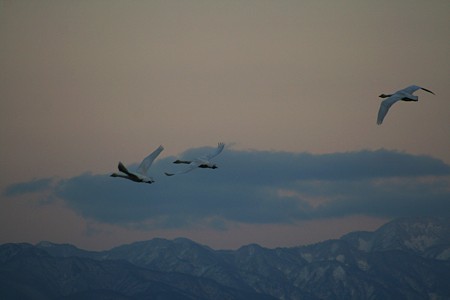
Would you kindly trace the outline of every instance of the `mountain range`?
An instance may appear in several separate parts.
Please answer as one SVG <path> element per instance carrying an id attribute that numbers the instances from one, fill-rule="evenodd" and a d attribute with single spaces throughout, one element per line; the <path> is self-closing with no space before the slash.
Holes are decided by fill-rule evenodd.
<path id="1" fill-rule="evenodd" d="M 235 250 L 216 250 L 184 238 L 171 240 L 155 239 L 120 246 L 104 251 L 87 251 L 68 244 L 41 242 L 37 244 L 19 243 L 0 245 L 0 299 L 177 299 L 392 299 L 450 299 L 450 219 L 417 217 L 393 220 L 372 232 L 351 232 L 337 239 L 304 246 L 270 249 L 254 244 L 247 245 Z"/>

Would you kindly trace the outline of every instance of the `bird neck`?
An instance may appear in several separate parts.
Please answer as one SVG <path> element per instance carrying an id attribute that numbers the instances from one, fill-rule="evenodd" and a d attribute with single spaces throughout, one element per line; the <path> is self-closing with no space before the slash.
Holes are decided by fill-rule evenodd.
<path id="1" fill-rule="evenodd" d="M 127 178 L 128 180 L 129 176 L 127 176 L 117 173 L 113 173 L 109 176 L 114 177 L 116 177 Z"/>

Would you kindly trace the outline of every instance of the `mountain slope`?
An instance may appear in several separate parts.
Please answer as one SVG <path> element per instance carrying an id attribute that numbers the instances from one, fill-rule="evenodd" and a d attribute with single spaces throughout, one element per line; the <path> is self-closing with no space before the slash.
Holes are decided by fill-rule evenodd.
<path id="1" fill-rule="evenodd" d="M 7 299 L 161 299 L 271 299 L 253 292 L 246 292 L 227 287 L 207 278 L 196 277 L 185 274 L 168 272 L 161 272 L 139 267 L 123 260 L 96 260 L 84 257 L 55 257 L 40 249 L 29 245 L 14 245 L 9 244 L 0 246 L 0 253 L 9 252 L 12 247 L 15 253 L 2 260 L 0 267 L 0 299 Z"/>
<path id="2" fill-rule="evenodd" d="M 374 232 L 352 232 L 340 238 L 349 242 L 360 250 L 371 252 L 376 251 L 397 250 L 401 250 L 415 253 L 422 256 L 444 260 L 450 260 L 450 220 L 442 218 L 420 218 L 403 218 L 387 223 Z"/>
<path id="3" fill-rule="evenodd" d="M 99 252 L 82 250 L 70 245 L 61 245 L 44 242 L 35 246 L 28 244 L 8 244 L 0 246 L 0 299 L 46 299 L 51 298 L 74 299 L 298 299 L 450 299 L 450 262 L 448 254 L 450 250 L 450 223 L 448 219 L 425 218 L 397 219 L 384 225 L 374 232 L 355 232 L 347 234 L 340 239 L 299 247 L 268 249 L 255 244 L 244 246 L 236 250 L 215 250 L 183 238 L 172 240 L 156 239 L 134 243 Z"/>

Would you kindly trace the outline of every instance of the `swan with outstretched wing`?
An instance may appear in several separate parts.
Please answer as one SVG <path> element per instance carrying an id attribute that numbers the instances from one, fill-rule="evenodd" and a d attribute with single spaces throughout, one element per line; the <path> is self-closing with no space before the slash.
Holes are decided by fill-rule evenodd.
<path id="1" fill-rule="evenodd" d="M 211 160 L 212 159 L 221 153 L 224 148 L 225 144 L 223 143 L 218 143 L 218 147 L 211 153 L 193 160 L 177 160 L 172 163 L 179 164 L 185 164 L 189 165 L 185 169 L 175 173 L 171 173 L 165 172 L 165 175 L 170 176 L 187 173 L 197 168 L 207 168 L 214 169 L 218 168 L 216 164 L 212 163 Z"/>
<path id="2" fill-rule="evenodd" d="M 430 90 L 426 89 L 416 85 L 412 85 L 398 91 L 393 94 L 382 94 L 378 97 L 383 98 L 388 98 L 382 101 L 378 112 L 377 123 L 379 126 L 383 121 L 391 106 L 395 103 L 399 101 L 414 101 L 414 102 L 418 101 L 418 96 L 412 94 L 417 90 L 421 89 L 430 93 L 435 94 Z"/>
<path id="3" fill-rule="evenodd" d="M 149 175 L 148 171 L 156 157 L 164 150 L 164 146 L 160 146 L 150 154 L 142 161 L 138 167 L 135 172 L 130 171 L 119 161 L 118 168 L 121 173 L 114 173 L 109 176 L 113 177 L 118 177 L 128 179 L 137 182 L 142 182 L 151 184 L 151 183 L 155 182 L 153 178 Z"/>

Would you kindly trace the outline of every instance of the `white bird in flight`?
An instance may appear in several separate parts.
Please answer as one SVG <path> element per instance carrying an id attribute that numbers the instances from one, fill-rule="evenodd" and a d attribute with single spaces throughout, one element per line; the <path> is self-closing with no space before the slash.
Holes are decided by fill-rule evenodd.
<path id="1" fill-rule="evenodd" d="M 151 165 L 158 155 L 164 150 L 163 146 L 159 146 L 158 148 L 145 158 L 137 168 L 136 172 L 132 172 L 127 169 L 120 161 L 118 167 L 119 171 L 125 174 L 114 173 L 109 176 L 114 177 L 119 177 L 128 179 L 136 182 L 151 183 L 155 182 L 153 178 L 149 176 L 148 171 Z"/>
<path id="2" fill-rule="evenodd" d="M 391 106 L 398 101 L 402 100 L 403 101 L 418 101 L 418 96 L 413 95 L 414 92 L 421 89 L 430 93 L 435 94 L 430 90 L 414 85 L 412 85 L 398 91 L 393 94 L 381 94 L 379 97 L 388 99 L 382 101 L 378 112 L 377 123 L 378 125 L 382 124 L 383 120 Z"/>
<path id="3" fill-rule="evenodd" d="M 225 144 L 223 143 L 218 143 L 218 145 L 217 149 L 213 152 L 207 155 L 198 158 L 191 161 L 185 160 L 177 160 L 172 163 L 179 164 L 188 164 L 187 168 L 181 171 L 174 173 L 169 173 L 165 172 L 165 175 L 169 176 L 173 176 L 173 175 L 186 173 L 191 171 L 197 168 L 207 168 L 214 169 L 218 168 L 216 164 L 212 163 L 210 160 L 220 154 L 224 148 Z"/>

